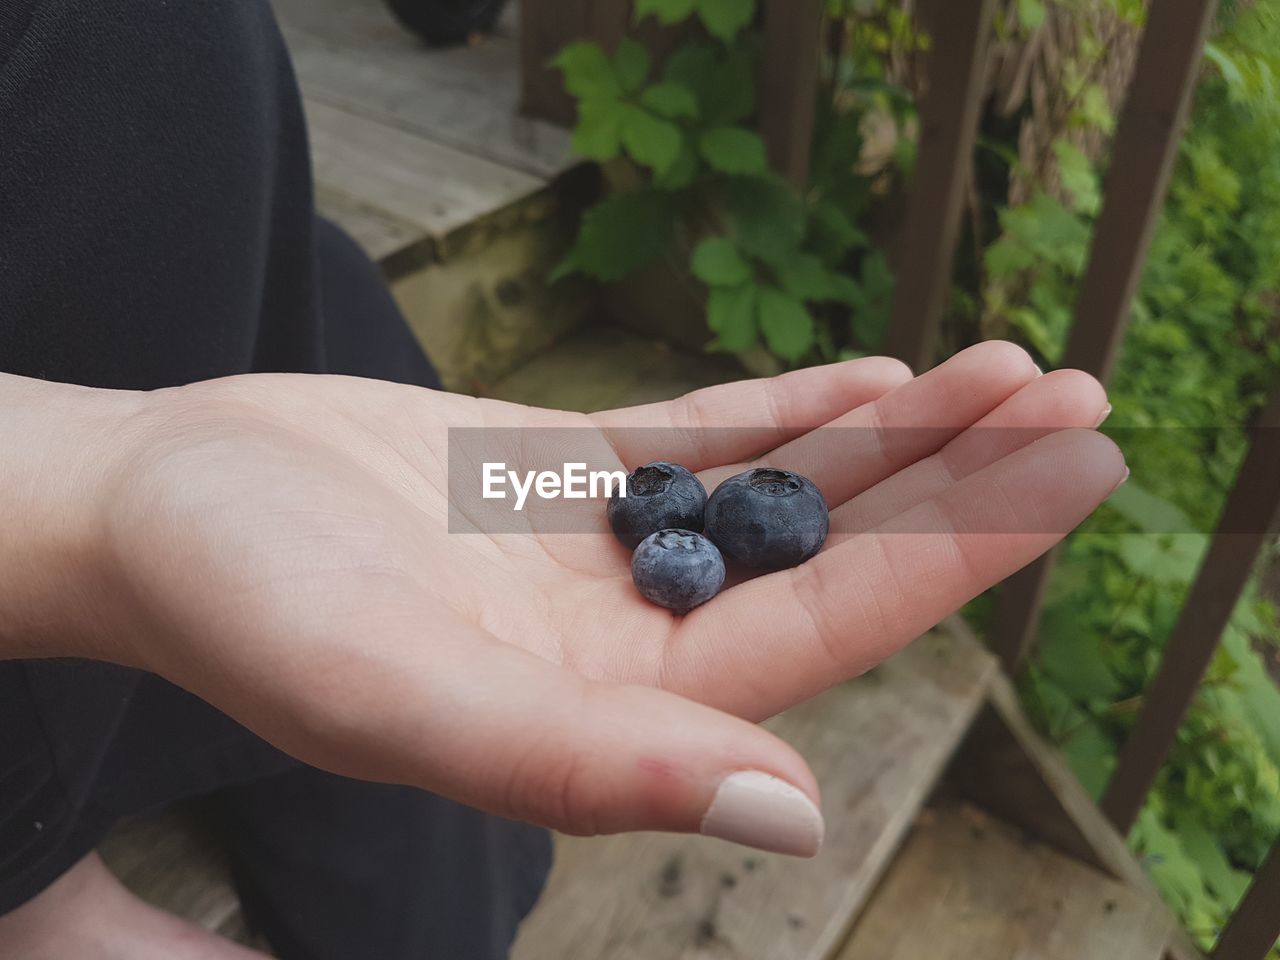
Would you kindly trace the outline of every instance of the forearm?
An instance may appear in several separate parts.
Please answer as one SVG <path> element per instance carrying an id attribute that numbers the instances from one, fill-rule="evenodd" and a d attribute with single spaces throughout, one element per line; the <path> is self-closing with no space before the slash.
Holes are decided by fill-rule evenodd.
<path id="1" fill-rule="evenodd" d="M 103 517 L 119 458 L 124 429 L 141 395 L 83 388 L 0 374 L 0 559 L 0 659 L 60 657 L 71 656 L 113 658 L 109 609 L 120 600 L 112 595 L 103 539 Z"/>

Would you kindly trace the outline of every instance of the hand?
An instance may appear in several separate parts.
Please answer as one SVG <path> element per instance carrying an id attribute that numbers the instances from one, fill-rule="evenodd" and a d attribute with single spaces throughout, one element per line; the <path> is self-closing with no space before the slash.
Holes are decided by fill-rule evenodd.
<path id="1" fill-rule="evenodd" d="M 260 374 L 131 397 L 99 485 L 97 655 L 150 669 L 205 698 L 285 750 L 310 763 L 351 776 L 415 784 L 495 813 L 582 834 L 636 829 L 699 830 L 786 852 L 812 855 L 821 839 L 815 780 L 794 750 L 752 723 L 874 666 L 974 596 L 1043 553 L 1096 507 L 1127 474 L 1119 450 L 1093 429 L 1107 402 L 1095 380 L 1072 370 L 1040 376 L 1023 350 L 998 342 L 973 347 L 916 380 L 896 361 L 873 358 L 701 391 L 677 401 L 584 417 L 353 379 Z M 599 514 L 597 535 L 447 533 L 447 431 L 450 426 L 582 427 L 627 468 L 661 458 L 701 471 L 708 489 L 755 458 L 814 478 L 832 509 L 832 536 L 823 552 L 802 567 L 738 583 L 683 618 L 642 601 L 630 583 L 627 551 L 609 535 L 601 503 L 577 502 Z"/>

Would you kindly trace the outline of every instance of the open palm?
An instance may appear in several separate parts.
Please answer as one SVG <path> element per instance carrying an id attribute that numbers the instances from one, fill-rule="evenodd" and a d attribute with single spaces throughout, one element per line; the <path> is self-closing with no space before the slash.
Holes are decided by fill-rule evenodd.
<path id="1" fill-rule="evenodd" d="M 578 833 L 642 829 L 698 830 L 721 785 L 736 771 L 759 771 L 817 801 L 817 788 L 801 757 L 753 723 L 875 665 L 972 597 L 1044 552 L 1109 494 L 1126 474 L 1119 450 L 1093 430 L 1107 403 L 1097 382 L 1075 371 L 1040 375 L 1024 351 L 990 342 L 966 351 L 918 379 L 894 361 L 874 358 L 706 390 L 672 402 L 584 417 L 347 378 L 252 376 L 157 392 L 129 418 L 110 504 L 107 536 L 116 602 L 117 658 L 155 671 L 197 693 L 303 760 L 349 775 L 415 784 L 485 809 Z M 738 582 L 683 618 L 642 601 L 629 581 L 628 552 L 609 535 L 599 501 L 530 505 L 523 532 L 485 533 L 481 519 L 456 503 L 450 533 L 449 428 L 485 428 L 501 439 L 561 431 L 571 456 L 611 470 L 664 458 L 700 471 L 707 489 L 754 461 L 805 473 L 819 485 L 832 511 L 832 535 L 823 552 L 802 567 Z M 738 823 L 709 831 L 797 853 L 813 852 L 805 838 Z M 576 533 L 561 532 L 565 510 L 578 511 Z"/>

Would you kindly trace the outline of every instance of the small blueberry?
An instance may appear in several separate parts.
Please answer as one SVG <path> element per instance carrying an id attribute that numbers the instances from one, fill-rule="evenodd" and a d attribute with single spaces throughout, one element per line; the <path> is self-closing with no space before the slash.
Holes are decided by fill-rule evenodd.
<path id="1" fill-rule="evenodd" d="M 611 528 L 619 540 L 630 549 L 634 549 L 643 539 L 660 530 L 676 528 L 700 532 L 703 528 L 703 513 L 707 499 L 706 491 L 701 482 L 686 468 L 667 462 L 653 462 L 640 467 L 626 477 L 626 497 L 614 493 L 607 506 L 607 515 Z"/>
<path id="2" fill-rule="evenodd" d="M 714 544 L 702 534 L 682 529 L 666 529 L 653 533 L 641 542 L 634 552 L 631 565 L 633 580 L 640 594 L 655 604 L 683 613 L 714 597 L 723 584 L 726 572 L 723 558 Z"/>

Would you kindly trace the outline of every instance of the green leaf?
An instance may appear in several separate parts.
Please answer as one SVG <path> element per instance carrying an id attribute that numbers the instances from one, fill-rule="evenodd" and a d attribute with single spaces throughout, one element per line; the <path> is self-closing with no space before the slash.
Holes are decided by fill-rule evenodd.
<path id="1" fill-rule="evenodd" d="M 1115 746 L 1096 721 L 1090 720 L 1079 726 L 1069 735 L 1063 745 L 1063 750 L 1073 770 L 1081 783 L 1095 799 L 1100 797 L 1115 766 Z"/>
<path id="2" fill-rule="evenodd" d="M 665 80 L 682 84 L 693 92 L 699 104 L 699 115 L 709 127 L 741 121 L 755 113 L 758 76 L 758 59 L 753 45 L 740 44 L 727 48 L 704 44 L 687 44 L 672 54 L 665 66 L 663 76 Z"/>
<path id="3" fill-rule="evenodd" d="M 727 43 L 732 42 L 740 30 L 753 20 L 755 13 L 755 0 L 697 0 L 698 12 L 709 33 Z"/>
<path id="4" fill-rule="evenodd" d="M 786 360 L 796 362 L 812 348 L 815 338 L 813 318 L 802 303 L 783 291 L 773 287 L 761 286 L 757 298 L 757 315 L 760 328 L 771 351 Z"/>
<path id="5" fill-rule="evenodd" d="M 640 97 L 640 103 L 654 114 L 669 119 L 674 119 L 682 117 L 696 118 L 698 114 L 698 105 L 693 93 L 687 86 L 673 82 L 661 82 L 648 87 Z"/>
<path id="6" fill-rule="evenodd" d="M 691 185 L 702 167 L 691 142 L 686 138 L 682 138 L 680 151 L 674 162 L 663 173 L 654 173 L 653 184 L 669 191 L 680 190 Z"/>
<path id="7" fill-rule="evenodd" d="M 676 217 L 675 203 L 671 195 L 661 190 L 647 188 L 632 192 L 612 195 L 585 213 L 573 248 L 551 276 L 553 280 L 578 271 L 602 280 L 616 280 L 657 258 L 671 241 Z"/>
<path id="8" fill-rule="evenodd" d="M 679 157 L 683 141 L 680 129 L 669 122 L 653 116 L 639 107 L 628 106 L 623 116 L 621 130 L 621 139 L 629 155 L 638 163 L 650 167 L 659 174 L 668 171 Z"/>
<path id="9" fill-rule="evenodd" d="M 628 94 L 634 93 L 643 85 L 649 74 L 650 68 L 650 57 L 646 48 L 641 44 L 629 38 L 622 38 L 614 55 L 614 63 L 617 79 L 623 93 Z"/>
<path id="10" fill-rule="evenodd" d="M 731 176 L 724 185 L 725 211 L 731 234 L 738 248 L 746 253 L 768 259 L 776 259 L 798 246 L 804 232 L 805 210 L 799 193 L 786 181 L 771 174 L 751 177 Z"/>
<path id="11" fill-rule="evenodd" d="M 1101 204 L 1101 192 L 1097 175 L 1089 161 L 1081 151 L 1065 140 L 1059 140 L 1053 144 L 1053 150 L 1056 157 L 1063 186 L 1072 196 L 1074 209 L 1089 216 L 1096 214 Z"/>
<path id="12" fill-rule="evenodd" d="M 669 25 L 685 20 L 693 14 L 697 4 L 697 0 L 635 0 L 634 17 L 637 22 L 649 15 L 655 16 L 661 23 Z"/>
<path id="13" fill-rule="evenodd" d="M 617 98 L 622 92 L 615 72 L 604 51 L 598 44 L 588 41 L 578 41 L 568 45 L 551 61 L 551 65 L 559 69 L 564 77 L 565 89 L 571 94 L 581 99 L 592 98 Z"/>
<path id="14" fill-rule="evenodd" d="M 757 287 L 750 282 L 736 287 L 712 287 L 708 300 L 708 327 L 718 335 L 714 347 L 730 351 L 746 350 L 755 344 L 757 339 L 756 312 Z"/>
<path id="15" fill-rule="evenodd" d="M 864 233 L 858 229 L 840 207 L 828 200 L 820 200 L 811 207 L 809 214 L 809 226 L 808 231 L 814 246 L 828 253 L 830 260 L 837 259 L 852 249 L 866 246 L 869 240 Z"/>
<path id="16" fill-rule="evenodd" d="M 811 254 L 793 251 L 771 264 L 780 285 L 793 297 L 802 301 L 818 301 L 832 299 L 834 287 L 830 273 L 820 260 Z"/>
<path id="17" fill-rule="evenodd" d="M 1018 20 L 1022 27 L 1028 31 L 1033 31 L 1037 29 L 1043 24 L 1045 17 L 1045 9 L 1043 0 L 1017 0 Z"/>
<path id="18" fill-rule="evenodd" d="M 763 173 L 767 167 L 764 143 L 758 135 L 741 127 L 724 126 L 707 130 L 702 135 L 699 145 L 701 154 L 712 168 L 728 174 L 754 174 Z"/>
<path id="19" fill-rule="evenodd" d="M 1081 632 L 1074 615 L 1074 605 L 1062 605 L 1048 610 L 1043 618 L 1038 642 L 1039 662 L 1042 670 L 1062 689 L 1078 701 L 1113 700 L 1121 690 L 1120 684 L 1106 665 L 1100 640 L 1096 635 Z"/>
<path id="20" fill-rule="evenodd" d="M 1115 510 L 1146 533 L 1180 533 L 1195 532 L 1195 525 L 1189 516 L 1174 504 L 1151 493 L 1132 478 L 1111 494 L 1106 502 L 1108 507 Z"/>
<path id="21" fill-rule="evenodd" d="M 578 102 L 578 122 L 573 132 L 571 146 L 576 154 L 595 161 L 605 161 L 617 156 L 621 148 L 621 125 L 626 106 L 619 101 L 611 99 L 589 99 Z"/>
<path id="22" fill-rule="evenodd" d="M 700 243 L 693 253 L 691 264 L 693 274 L 701 281 L 709 286 L 738 286 L 752 280 L 753 272 L 749 263 L 741 257 L 737 249 L 730 240 L 720 237 L 708 237 Z"/>

